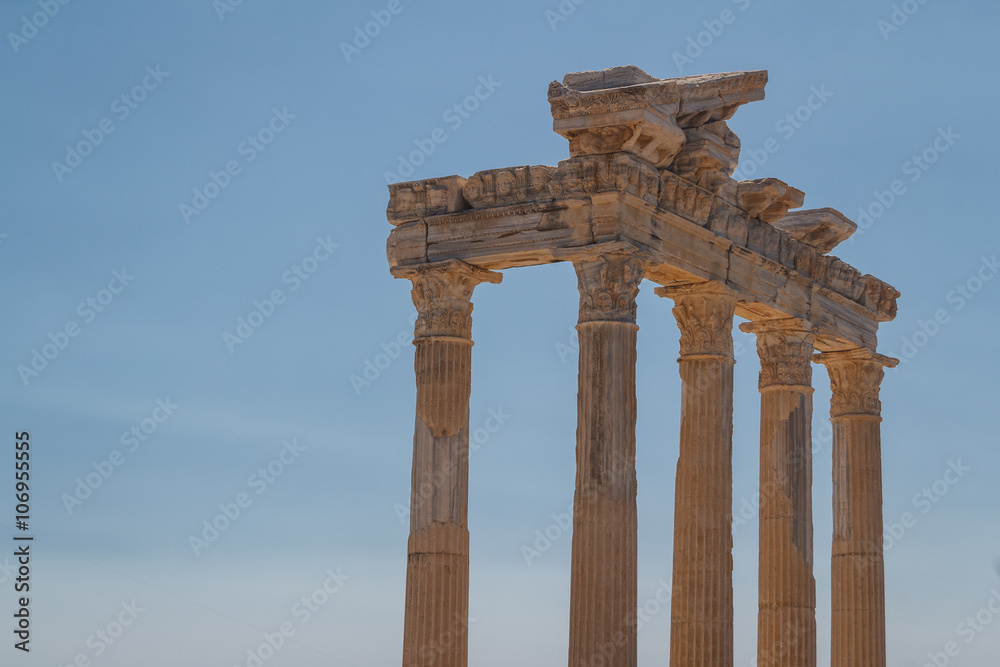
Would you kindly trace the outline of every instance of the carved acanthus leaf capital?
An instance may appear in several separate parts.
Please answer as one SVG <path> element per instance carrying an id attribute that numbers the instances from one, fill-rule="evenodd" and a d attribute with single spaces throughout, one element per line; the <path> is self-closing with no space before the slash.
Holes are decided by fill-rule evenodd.
<path id="1" fill-rule="evenodd" d="M 409 279 L 413 284 L 411 295 L 419 316 L 415 324 L 415 338 L 438 336 L 466 338 L 471 339 L 472 319 L 471 315 L 473 307 L 471 299 L 475 286 L 482 282 L 500 283 L 503 275 L 476 267 L 457 260 L 450 260 L 416 267 L 399 267 L 392 269 L 393 277 Z"/>
<path id="2" fill-rule="evenodd" d="M 898 360 L 878 354 L 870 350 L 861 348 L 853 350 L 818 354 L 814 357 L 816 362 L 824 364 L 827 368 L 831 383 L 832 394 L 831 403 L 831 416 L 862 415 L 881 416 L 881 406 L 879 398 L 880 385 L 884 375 L 884 367 L 893 367 L 898 364 Z"/>
<path id="3" fill-rule="evenodd" d="M 761 365 L 758 388 L 763 389 L 773 386 L 802 386 L 812 388 L 812 369 L 811 364 L 814 348 L 816 328 L 808 322 L 798 318 L 784 318 L 744 323 L 739 326 L 743 332 L 757 334 L 757 347 Z"/>
<path id="4" fill-rule="evenodd" d="M 627 255 L 596 255 L 592 258 L 585 258 L 574 261 L 577 274 L 580 297 L 579 322 L 602 321 L 613 321 L 635 323 L 636 317 L 636 299 L 644 273 L 641 261 L 635 257 Z"/>
<path id="5" fill-rule="evenodd" d="M 718 282 L 706 282 L 692 285 L 660 287 L 655 290 L 656 295 L 673 299 L 675 303 L 673 313 L 681 333 L 680 342 L 680 357 L 694 355 L 716 355 L 734 358 L 732 333 L 733 321 L 738 295 L 727 287 Z"/>

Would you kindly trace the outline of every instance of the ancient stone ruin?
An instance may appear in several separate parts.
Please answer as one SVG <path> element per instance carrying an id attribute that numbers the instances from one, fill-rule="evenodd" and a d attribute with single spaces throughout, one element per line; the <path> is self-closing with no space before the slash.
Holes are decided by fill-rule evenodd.
<path id="1" fill-rule="evenodd" d="M 767 73 L 761 70 L 657 80 L 635 66 L 570 74 L 548 89 L 555 130 L 569 141 L 570 156 L 556 166 L 518 166 L 391 185 L 388 256 L 393 276 L 410 280 L 418 317 L 415 328 L 416 409 L 403 666 L 467 666 L 468 581 L 467 473 L 473 289 L 480 283 L 500 283 L 504 269 L 563 261 L 573 262 L 579 280 L 579 375 L 576 484 L 573 514 L 569 666 L 636 666 L 637 546 L 635 435 L 636 296 L 643 278 L 656 283 L 655 294 L 671 299 L 680 334 L 681 416 L 675 504 L 670 651 L 670 665 L 728 667 L 733 664 L 732 468 L 734 315 L 750 320 L 740 328 L 756 335 L 761 371 L 758 665 L 762 667 L 809 667 L 817 664 L 811 492 L 812 362 L 825 365 L 831 378 L 833 438 L 832 667 L 885 667 L 879 386 L 885 370 L 898 362 L 875 352 L 878 325 L 895 317 L 897 290 L 826 253 L 855 231 L 857 225 L 832 208 L 789 212 L 803 204 L 804 193 L 775 178 L 734 181 L 741 142 L 725 123 L 742 104 L 763 99 Z"/>

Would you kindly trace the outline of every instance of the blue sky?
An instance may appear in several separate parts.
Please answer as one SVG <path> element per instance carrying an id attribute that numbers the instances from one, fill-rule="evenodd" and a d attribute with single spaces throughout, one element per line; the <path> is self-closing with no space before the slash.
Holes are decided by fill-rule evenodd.
<path id="1" fill-rule="evenodd" d="M 181 1 L 146 3 L 17 0 L 0 7 L 2 76 L 0 271 L 6 327 L 0 369 L 5 437 L 27 429 L 33 442 L 32 653 L 13 651 L 11 549 L 0 549 L 4 664 L 129 666 L 242 665 L 285 623 L 292 633 L 265 665 L 392 665 L 400 662 L 407 528 L 399 510 L 407 504 L 414 403 L 409 283 L 391 279 L 385 259 L 387 174 L 437 131 L 438 142 L 410 177 L 424 178 L 520 164 L 555 164 L 568 155 L 566 141 L 552 132 L 546 85 L 568 72 L 634 64 L 659 77 L 767 68 L 767 98 L 739 109 L 730 125 L 743 141 L 742 165 L 806 191 L 806 208 L 835 207 L 867 227 L 833 253 L 901 290 L 899 317 L 880 329 L 880 351 L 907 360 L 882 385 L 885 525 L 900 524 L 886 544 L 889 665 L 923 666 L 954 643 L 948 665 L 991 665 L 1000 649 L 1000 620 L 985 608 L 1000 587 L 1000 542 L 995 508 L 1000 449 L 995 428 L 1000 234 L 992 205 L 998 140 L 987 119 L 998 102 L 997 5 L 981 1 L 796 3 L 744 0 L 703 3 L 578 2 L 430 3 L 348 2 Z M 570 538 L 559 526 L 573 495 L 576 371 L 573 330 L 579 297 L 570 265 L 509 270 L 502 285 L 476 289 L 471 427 L 503 414 L 502 428 L 479 437 L 470 472 L 471 592 L 470 665 L 558 665 L 567 658 Z M 645 282 L 639 297 L 638 427 L 639 600 L 653 599 L 669 577 L 679 408 L 676 326 L 666 302 Z M 746 523 L 735 526 L 736 665 L 750 667 L 755 650 L 758 369 L 751 336 L 737 332 L 734 511 L 750 506 Z M 815 368 L 815 542 L 821 665 L 829 664 L 830 455 L 827 374 Z M 641 662 L 661 664 L 668 652 L 669 612 L 663 608 L 639 634 Z M 12 474 L 0 477 L 0 541 L 12 546 Z M 482 77 L 493 91 L 468 118 L 445 114 L 479 87 Z M 344 48 L 378 16 L 385 23 L 369 41 Z M 13 470 L 13 446 L 3 446 L 2 470 Z"/>

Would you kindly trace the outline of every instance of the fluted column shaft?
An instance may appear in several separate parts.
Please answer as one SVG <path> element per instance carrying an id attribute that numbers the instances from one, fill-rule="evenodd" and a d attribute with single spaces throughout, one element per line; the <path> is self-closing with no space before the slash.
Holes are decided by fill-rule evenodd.
<path id="1" fill-rule="evenodd" d="M 679 367 L 682 383 L 680 441 L 676 478 L 670 648 L 670 664 L 679 667 L 733 667 L 732 454 L 733 418 L 733 370 L 734 364 L 732 326 L 737 296 L 719 283 L 702 283 L 697 285 L 657 288 L 656 294 L 675 299 L 673 312 L 681 333 Z"/>
<path id="2" fill-rule="evenodd" d="M 573 517 L 569 667 L 635 667 L 637 660 L 636 629 L 637 580 L 637 532 L 635 454 L 636 399 L 635 392 L 636 335 L 635 302 L 643 272 L 640 262 L 624 254 L 575 260 L 580 292 L 577 469 Z"/>
<path id="3" fill-rule="evenodd" d="M 414 337 L 417 404 L 414 436 L 403 653 L 403 667 L 467 667 L 468 661 L 469 536 L 467 523 L 469 398 L 471 389 L 471 297 L 475 286 L 481 282 L 500 283 L 501 275 L 456 261 L 451 261 L 414 268 L 393 269 L 393 275 L 413 281 L 412 298 L 418 312 Z"/>
<path id="4" fill-rule="evenodd" d="M 811 362 L 814 340 L 813 328 L 802 320 L 791 318 L 742 324 L 742 330 L 756 334 L 761 366 L 759 385 L 761 401 L 759 614 L 758 619 L 758 667 L 816 667 L 815 581 L 813 572 L 812 475 L 811 431 L 812 409 Z"/>
<path id="5" fill-rule="evenodd" d="M 895 366 L 898 361 L 863 349 L 815 355 L 815 360 L 826 365 L 832 386 L 831 418 L 833 429 L 833 506 L 831 667 L 886 667 L 881 460 L 880 441 L 881 408 L 879 390 L 886 366 Z"/>

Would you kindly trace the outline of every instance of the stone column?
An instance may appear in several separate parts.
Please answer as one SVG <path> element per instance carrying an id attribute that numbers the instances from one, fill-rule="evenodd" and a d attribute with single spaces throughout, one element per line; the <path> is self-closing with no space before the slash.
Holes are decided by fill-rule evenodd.
<path id="1" fill-rule="evenodd" d="M 720 283 L 703 283 L 696 285 L 657 288 L 656 294 L 674 299 L 673 312 L 681 332 L 679 365 L 682 382 L 680 445 L 676 479 L 670 649 L 670 665 L 697 667 L 733 667 L 732 454 L 733 418 L 733 350 L 732 327 L 737 296 Z"/>
<path id="2" fill-rule="evenodd" d="M 419 314 L 415 325 L 416 421 L 414 438 L 403 651 L 403 667 L 466 667 L 468 660 L 469 533 L 467 528 L 469 408 L 471 381 L 471 297 L 475 286 L 481 282 L 499 283 L 503 276 L 455 260 L 416 267 L 392 269 L 394 277 L 412 280 L 412 298 Z"/>
<path id="3" fill-rule="evenodd" d="M 812 408 L 811 363 L 815 338 L 813 326 L 800 319 L 790 318 L 741 324 L 742 331 L 756 334 L 761 366 L 759 381 L 761 400 L 759 611 L 758 622 L 758 667 L 816 667 L 815 581 L 813 571 L 813 534 L 811 501 L 812 471 L 811 431 Z"/>
<path id="4" fill-rule="evenodd" d="M 637 581 L 637 532 L 635 455 L 636 396 L 635 391 L 636 336 L 635 301 L 644 272 L 638 260 L 626 255 L 594 256 L 574 261 L 578 277 L 580 294 L 579 335 L 579 373 L 576 488 L 574 501 L 572 546 L 569 666 L 574 667 L 635 667 L 637 660 L 636 627 Z"/>
<path id="5" fill-rule="evenodd" d="M 833 426 L 833 510 L 831 667 L 886 667 L 885 629 L 880 412 L 879 390 L 886 366 L 894 367 L 899 361 L 864 349 L 830 352 L 816 355 L 814 360 L 826 366 L 832 385 L 831 419 Z"/>

